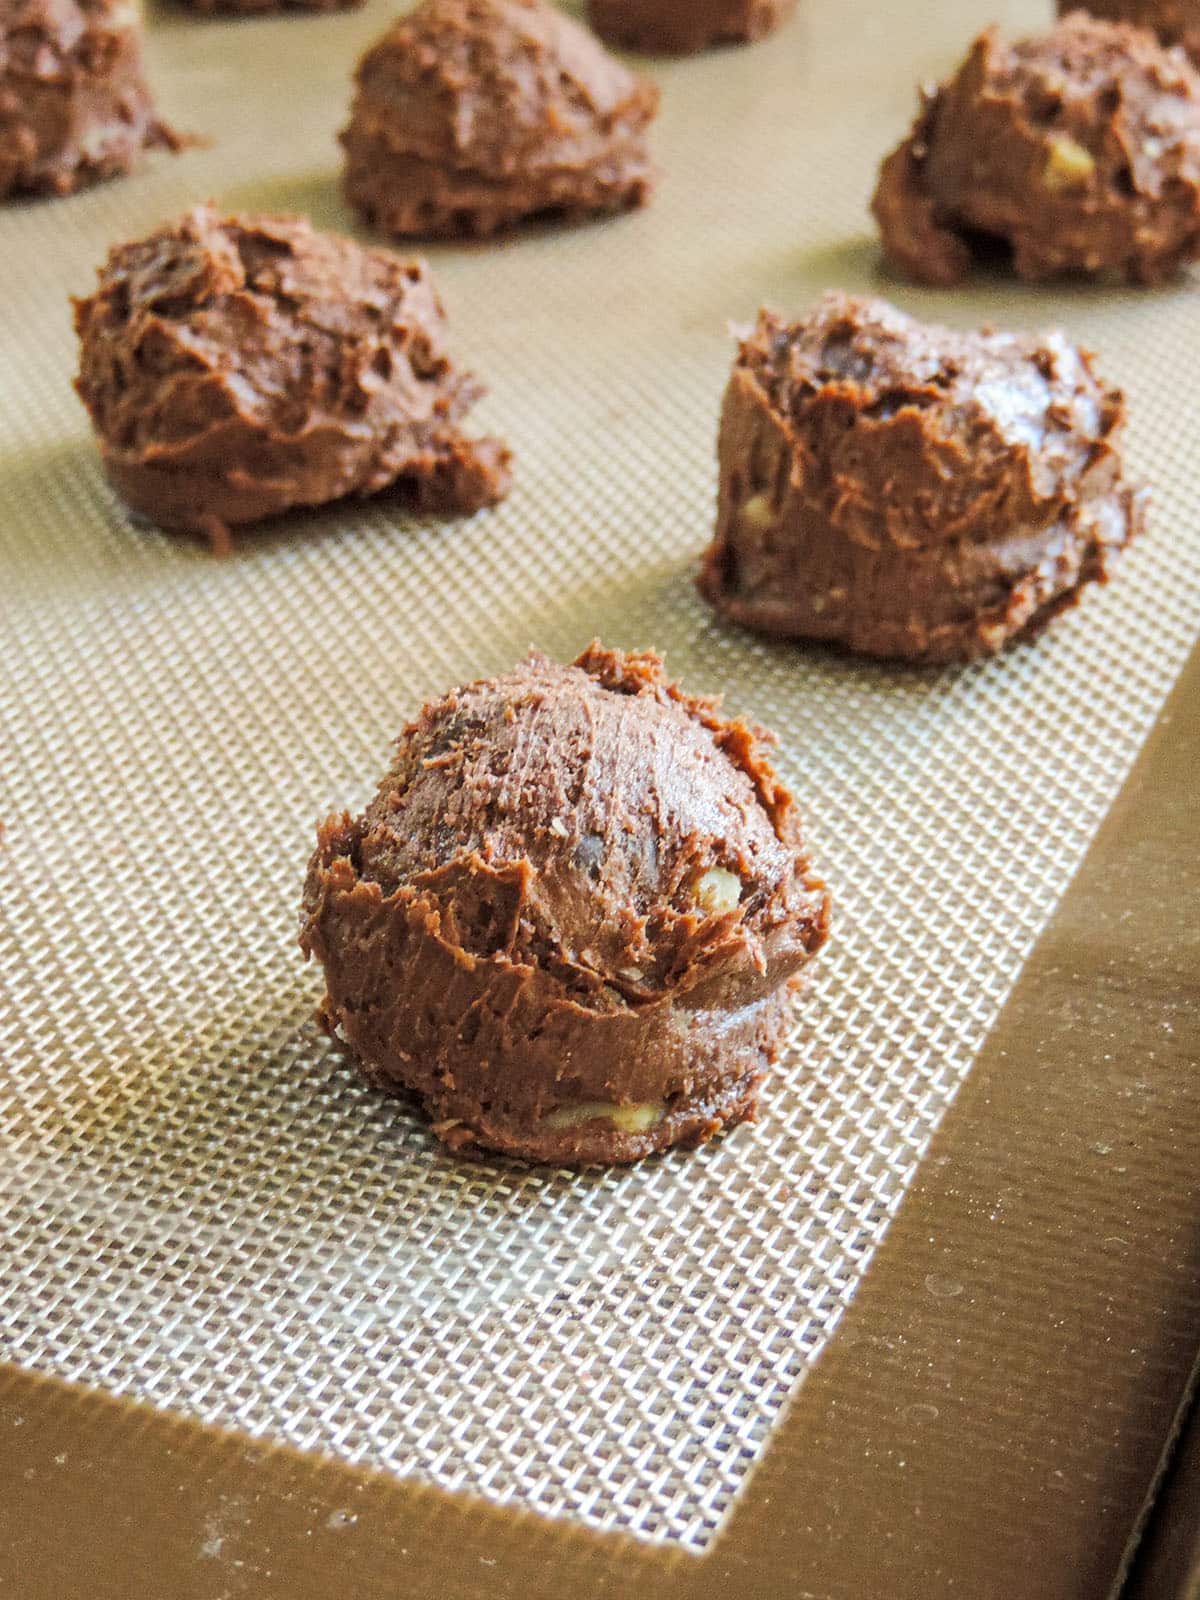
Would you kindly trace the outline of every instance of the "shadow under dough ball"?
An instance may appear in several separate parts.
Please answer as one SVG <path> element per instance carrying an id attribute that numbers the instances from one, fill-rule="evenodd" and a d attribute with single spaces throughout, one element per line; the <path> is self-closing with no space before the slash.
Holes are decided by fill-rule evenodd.
<path id="1" fill-rule="evenodd" d="M 793 14 L 797 0 L 588 0 L 588 18 L 595 31 L 610 44 L 651 53 L 690 54 L 721 44 L 752 42 L 769 35 Z"/>
<path id="2" fill-rule="evenodd" d="M 992 29 L 979 36 L 956 76 L 925 96 L 915 128 L 882 167 L 873 205 L 887 256 L 897 270 L 918 281 L 949 286 L 966 278 L 978 254 L 1008 251 L 1016 275 L 1036 281 L 1064 274 L 1119 277 L 1143 285 L 1167 280 L 1200 255 L 1200 77 L 1181 50 L 1167 50 L 1148 32 L 1073 13 L 1046 34 L 1010 45 Z"/>
<path id="3" fill-rule="evenodd" d="M 725 399 L 719 440 L 720 482 L 717 533 L 703 559 L 700 590 L 717 609 L 738 623 L 775 636 L 832 642 L 872 656 L 927 662 L 965 660 L 995 652 L 1011 639 L 1035 633 L 1091 580 L 1105 580 L 1119 552 L 1143 526 L 1145 497 L 1125 480 L 1119 438 L 1124 418 L 1123 395 L 1100 382 L 1087 355 L 1056 334 L 963 333 L 919 323 L 882 301 L 830 293 L 802 321 L 789 325 L 767 310 L 744 337 Z"/>
<path id="4" fill-rule="evenodd" d="M 357 9 L 364 5 L 366 0 L 176 0 L 183 8 L 204 16 L 220 15 L 227 18 L 282 14 L 301 15 L 305 13 L 321 13 Z"/>
<path id="5" fill-rule="evenodd" d="M 530 218 L 545 216 L 574 220 L 644 204 L 653 189 L 654 172 L 645 138 L 658 106 L 658 90 L 610 56 L 588 31 L 543 0 L 427 0 L 398 21 L 358 65 L 350 122 L 340 137 L 346 153 L 344 185 L 347 198 L 375 227 L 393 236 L 487 235 Z"/>
<path id="6" fill-rule="evenodd" d="M 201 532 L 223 547 L 230 527 L 347 496 L 370 496 L 399 483 L 422 510 L 468 512 L 496 502 L 509 488 L 508 452 L 496 439 L 473 440 L 462 431 L 462 418 L 484 390 L 472 376 L 456 367 L 446 350 L 444 314 L 425 265 L 314 230 L 305 219 L 264 216 L 222 216 L 205 204 L 146 238 L 112 249 L 93 295 L 74 304 L 82 357 L 76 385 L 95 426 L 108 476 L 129 505 L 164 527 Z"/>
<path id="7" fill-rule="evenodd" d="M 1086 9 L 1092 15 L 1114 21 L 1122 21 L 1152 30 L 1166 46 L 1182 45 L 1194 62 L 1200 66 L 1200 0 L 1089 0 Z M 1058 0 L 1058 12 L 1065 15 L 1078 8 L 1076 0 Z"/>
<path id="8" fill-rule="evenodd" d="M 761 731 L 720 716 L 714 701 L 692 697 L 667 680 L 657 655 L 612 652 L 594 643 L 571 667 L 535 653 L 505 677 L 470 684 L 425 707 L 400 738 L 396 760 L 362 817 L 334 816 L 323 825 L 305 889 L 302 947 L 323 964 L 327 986 L 322 1018 L 378 1086 L 419 1096 L 443 1141 L 556 1164 L 627 1163 L 675 1145 L 695 1145 L 754 1114 L 759 1087 L 786 1034 L 791 980 L 827 938 L 828 893 L 811 866 L 790 797 L 766 761 Z"/>
<path id="9" fill-rule="evenodd" d="M 0 9 L 0 198 L 29 194 L 65 195 L 96 182 L 132 171 L 144 149 L 156 146 L 178 149 L 178 138 L 159 120 L 143 74 L 141 14 L 134 0 L 8 0 Z"/>

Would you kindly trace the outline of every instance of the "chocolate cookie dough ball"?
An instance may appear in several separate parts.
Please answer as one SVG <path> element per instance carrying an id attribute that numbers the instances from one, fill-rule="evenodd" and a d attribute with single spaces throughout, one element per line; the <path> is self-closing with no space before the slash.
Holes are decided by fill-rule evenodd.
<path id="1" fill-rule="evenodd" d="M 795 0 L 589 0 L 588 15 L 592 26 L 603 39 L 615 45 L 651 53 L 690 54 L 721 44 L 760 40 L 783 23 L 795 11 Z"/>
<path id="2" fill-rule="evenodd" d="M 1181 51 L 1166 51 L 1149 33 L 1074 13 L 1044 36 L 1008 45 L 992 29 L 980 36 L 955 78 L 926 96 L 914 130 L 883 165 L 873 204 L 889 260 L 903 273 L 919 281 L 948 286 L 966 277 L 978 252 L 1005 248 L 1018 275 L 1035 281 L 1061 274 L 1114 275 L 1142 285 L 1166 280 L 1200 254 L 1200 77 Z"/>
<path id="3" fill-rule="evenodd" d="M 869 655 L 927 662 L 965 660 L 997 651 L 1011 639 L 1032 634 L 1076 599 L 1083 583 L 1106 579 L 1117 556 L 1142 525 L 1145 499 L 1125 479 L 1119 440 L 1124 417 L 1123 396 L 1096 377 L 1089 357 L 1056 334 L 961 333 L 921 324 L 881 301 L 829 293 L 802 321 L 789 325 L 767 310 L 743 339 L 724 404 L 719 444 L 720 486 L 717 534 L 703 560 L 700 591 L 726 617 L 771 635 L 832 642 Z"/>
<path id="4" fill-rule="evenodd" d="M 546 215 L 572 220 L 644 204 L 654 184 L 645 135 L 659 104 L 655 86 L 634 77 L 584 29 L 543 0 L 427 0 L 396 23 L 359 63 L 351 121 L 341 136 L 346 153 L 345 190 L 349 200 L 377 228 L 394 236 L 487 235 L 528 218 Z"/>
<path id="5" fill-rule="evenodd" d="M 178 139 L 158 118 L 143 76 L 141 21 L 136 0 L 5 0 L 0 7 L 0 199 L 23 194 L 66 195 L 95 182 L 131 171 L 143 150 L 152 146 L 178 147 Z"/>
<path id="6" fill-rule="evenodd" d="M 466 512 L 493 503 L 508 490 L 508 453 L 498 441 L 467 438 L 461 420 L 483 389 L 447 355 L 443 312 L 425 265 L 313 230 L 306 220 L 266 216 L 222 216 L 206 204 L 143 240 L 114 247 L 100 272 L 97 292 L 74 306 L 82 357 L 76 386 L 93 420 L 109 477 L 130 506 L 165 527 L 203 532 L 223 547 L 230 527 L 347 496 L 369 496 L 398 483 L 425 509 Z"/>
<path id="7" fill-rule="evenodd" d="M 365 815 L 333 817 L 321 827 L 305 890 L 302 946 L 325 970 L 324 1022 L 354 1051 L 372 1082 L 419 1096 L 444 1141 L 553 1163 L 628 1162 L 677 1144 L 693 1145 L 754 1114 L 758 1088 L 785 1035 L 790 982 L 827 936 L 828 894 L 810 864 L 790 797 L 766 761 L 761 734 L 671 684 L 653 653 L 624 655 L 595 644 L 567 668 L 537 653 L 499 680 L 472 683 L 425 707 L 400 738 L 397 757 Z"/>
<path id="8" fill-rule="evenodd" d="M 1200 65 L 1200 0 L 1089 0 L 1084 9 L 1095 16 L 1140 26 L 1155 32 L 1163 44 L 1170 46 L 1182 45 L 1194 62 Z M 1077 0 L 1057 0 L 1060 15 L 1079 9 Z"/>

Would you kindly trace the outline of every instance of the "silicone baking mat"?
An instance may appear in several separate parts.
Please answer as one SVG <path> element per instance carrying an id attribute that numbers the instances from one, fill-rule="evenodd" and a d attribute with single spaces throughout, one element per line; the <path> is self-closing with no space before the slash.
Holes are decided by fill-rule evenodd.
<path id="1" fill-rule="evenodd" d="M 908 123 L 919 78 L 946 70 L 994 6 L 806 0 L 794 25 L 763 46 L 660 66 L 662 190 L 647 212 L 575 231 L 541 229 L 497 245 L 430 251 L 460 352 L 493 386 L 479 422 L 508 436 L 517 454 L 516 491 L 500 510 L 457 525 L 416 522 L 387 499 L 299 517 L 250 538 L 226 561 L 130 521 L 104 482 L 72 378 L 68 293 L 86 291 L 105 249 L 210 194 L 232 207 L 306 210 L 322 225 L 353 228 L 336 194 L 336 144 L 353 61 L 392 11 L 221 24 L 153 14 L 149 63 L 164 113 L 212 142 L 72 201 L 9 207 L 1 214 L 0 699 L 0 1057 L 2 1348 L 16 1362 L 262 1437 L 698 1549 L 716 1532 L 780 1411 L 829 1338 L 943 1113 L 1124 775 L 1198 631 L 1200 500 L 1191 476 L 1197 361 L 1196 290 L 1025 290 L 988 278 L 952 296 L 882 285 L 904 307 L 957 324 L 1064 325 L 1129 392 L 1133 467 L 1155 487 L 1151 529 L 1118 576 L 1036 644 L 967 670 L 904 672 L 758 642 L 713 620 L 690 581 L 714 514 L 716 412 L 733 351 L 726 320 L 748 320 L 762 300 L 798 312 L 823 288 L 880 289 L 865 205 L 878 159 Z M 318 817 L 366 798 L 401 725 L 429 693 L 510 664 L 532 641 L 565 658 L 595 635 L 627 648 L 656 644 L 685 683 L 771 725 L 837 903 L 835 938 L 817 964 L 759 1122 L 698 1153 L 584 1176 L 454 1161 L 409 1110 L 370 1091 L 309 1022 L 321 985 L 296 948 L 298 896 Z M 1002 21 L 1040 26 L 1047 8 L 1011 3 Z"/>

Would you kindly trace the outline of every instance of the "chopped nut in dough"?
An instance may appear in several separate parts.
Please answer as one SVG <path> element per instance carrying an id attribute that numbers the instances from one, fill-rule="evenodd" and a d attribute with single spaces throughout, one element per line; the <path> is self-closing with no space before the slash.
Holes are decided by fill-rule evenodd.
<path id="1" fill-rule="evenodd" d="M 661 1121 L 665 1113 L 665 1105 L 661 1102 L 621 1105 L 595 1102 L 559 1109 L 544 1119 L 546 1126 L 555 1129 L 565 1129 L 581 1126 L 590 1121 L 601 1118 L 611 1121 L 621 1132 L 634 1134 L 648 1131 Z"/>
<path id="2" fill-rule="evenodd" d="M 1089 151 L 1076 140 L 1066 135 L 1057 135 L 1051 140 L 1049 152 L 1043 174 L 1045 187 L 1054 192 L 1084 185 L 1095 172 L 1095 161 Z"/>
<path id="3" fill-rule="evenodd" d="M 734 873 L 722 868 L 711 868 L 697 880 L 693 893 L 695 902 L 710 915 L 723 915 L 736 910 L 740 902 L 742 889 L 741 881 Z"/>
<path id="4" fill-rule="evenodd" d="M 742 522 L 752 528 L 765 529 L 773 525 L 777 520 L 769 495 L 761 493 L 755 495 L 742 506 L 739 515 Z"/>

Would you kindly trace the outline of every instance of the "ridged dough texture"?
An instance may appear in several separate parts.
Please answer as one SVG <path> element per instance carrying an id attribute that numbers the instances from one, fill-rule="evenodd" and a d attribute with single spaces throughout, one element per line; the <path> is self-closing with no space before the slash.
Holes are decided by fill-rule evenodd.
<path id="1" fill-rule="evenodd" d="M 135 0 L 6 0 L 0 11 L 0 199 L 27 194 L 65 195 L 96 182 L 131 172 L 144 149 L 155 146 L 178 147 L 177 136 L 160 121 L 143 73 L 141 16 Z"/>
<path id="2" fill-rule="evenodd" d="M 1200 76 L 1182 51 L 1165 49 L 1149 32 L 1073 13 L 1044 35 L 1009 44 L 992 28 L 978 37 L 956 76 L 926 95 L 914 129 L 883 164 L 873 204 L 888 259 L 898 271 L 921 282 L 952 286 L 967 277 L 977 257 L 1007 256 L 1017 276 L 1036 281 L 1065 275 L 1108 276 L 1139 284 L 1164 283 L 1200 256 Z"/>
<path id="3" fill-rule="evenodd" d="M 766 759 L 762 732 L 721 716 L 714 701 L 690 696 L 669 681 L 654 654 L 623 654 L 595 644 L 567 668 L 535 653 L 505 677 L 466 686 L 425 707 L 400 738 L 397 759 L 362 817 L 334 816 L 323 825 L 305 889 L 302 945 L 325 967 L 325 1024 L 353 1050 L 375 1083 L 419 1096 L 441 1137 L 454 1148 L 478 1146 L 552 1163 L 628 1162 L 673 1145 L 701 1143 L 723 1127 L 752 1117 L 760 1083 L 783 1042 L 790 982 L 827 937 L 829 896 L 809 861 L 792 801 Z"/>
<path id="4" fill-rule="evenodd" d="M 610 56 L 590 32 L 544 0 L 427 0 L 393 26 L 359 62 L 350 121 L 341 136 L 346 155 L 344 186 L 348 200 L 379 230 L 395 236 L 488 235 L 536 216 L 573 221 L 644 204 L 655 181 L 645 136 L 658 108 L 658 90 Z"/>
<path id="5" fill-rule="evenodd" d="M 1166 45 L 1182 45 L 1194 63 L 1200 64 L 1200 0 L 1089 0 L 1086 8 L 1092 15 L 1114 21 L 1121 21 L 1149 29 Z M 1058 0 L 1059 14 L 1067 14 L 1078 8 L 1077 0 Z"/>
<path id="6" fill-rule="evenodd" d="M 732 620 L 769 634 L 835 643 L 866 654 L 925 662 L 971 659 L 1038 631 L 1090 581 L 1103 580 L 1144 519 L 1144 495 L 1126 480 L 1122 459 L 1123 395 L 1097 378 L 1089 355 L 1056 334 L 963 333 L 920 323 L 882 301 L 828 293 L 805 318 L 791 325 L 767 310 L 743 337 L 724 402 L 719 441 L 720 483 L 717 533 L 703 560 L 699 587 L 713 605 Z"/>
<path id="7" fill-rule="evenodd" d="M 230 527 L 350 495 L 369 496 L 398 484 L 426 509 L 466 512 L 493 503 L 509 488 L 508 451 L 495 439 L 474 440 L 461 431 L 464 415 L 484 390 L 448 356 L 443 312 L 426 266 L 313 229 L 305 219 L 222 215 L 207 204 L 142 240 L 115 246 L 100 273 L 96 293 L 75 303 L 81 350 L 77 387 L 96 428 L 108 476 L 130 506 L 165 527 L 199 531 L 224 546 Z"/>

